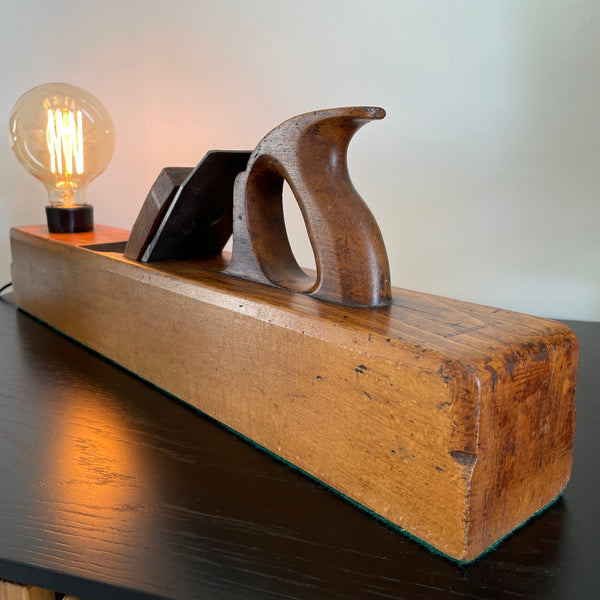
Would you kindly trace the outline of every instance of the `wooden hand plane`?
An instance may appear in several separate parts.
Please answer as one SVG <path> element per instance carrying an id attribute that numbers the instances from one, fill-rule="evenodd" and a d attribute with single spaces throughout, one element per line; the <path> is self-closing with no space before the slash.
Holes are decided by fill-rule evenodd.
<path id="1" fill-rule="evenodd" d="M 82 234 L 50 234 L 40 225 L 12 229 L 12 272 L 16 301 L 22 309 L 208 415 L 386 521 L 456 561 L 472 561 L 559 496 L 570 477 L 575 421 L 574 399 L 578 351 L 576 338 L 567 327 L 554 321 L 392 287 L 384 244 L 375 220 L 349 179 L 346 157 L 347 145 L 358 127 L 385 114 L 380 108 L 357 107 L 313 112 L 290 119 L 266 135 L 253 152 L 212 152 L 195 168 L 164 169 L 147 198 L 131 233 L 103 226 Z M 281 198 L 283 181 L 289 183 L 302 212 L 315 256 L 316 274 L 303 270 L 296 262 L 286 234 Z M 221 251 L 233 231 L 233 254 Z"/>

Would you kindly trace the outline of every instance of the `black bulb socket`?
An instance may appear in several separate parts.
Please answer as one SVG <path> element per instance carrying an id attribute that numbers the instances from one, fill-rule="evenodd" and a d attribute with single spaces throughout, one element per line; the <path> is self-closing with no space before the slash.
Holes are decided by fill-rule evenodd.
<path id="1" fill-rule="evenodd" d="M 58 206 L 46 206 L 46 210 L 48 229 L 50 233 L 77 233 L 91 231 L 93 230 L 93 207 L 90 205 L 83 205 L 75 207 L 59 207 Z"/>

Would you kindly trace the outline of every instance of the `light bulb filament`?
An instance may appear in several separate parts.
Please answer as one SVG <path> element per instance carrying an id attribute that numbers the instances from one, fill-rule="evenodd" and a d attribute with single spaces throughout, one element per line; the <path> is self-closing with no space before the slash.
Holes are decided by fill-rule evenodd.
<path id="1" fill-rule="evenodd" d="M 48 109 L 47 116 L 46 140 L 50 156 L 50 169 L 52 173 L 61 175 L 70 176 L 74 173 L 81 175 L 84 171 L 82 113 L 78 109 L 75 114 L 72 110 L 64 109 Z"/>

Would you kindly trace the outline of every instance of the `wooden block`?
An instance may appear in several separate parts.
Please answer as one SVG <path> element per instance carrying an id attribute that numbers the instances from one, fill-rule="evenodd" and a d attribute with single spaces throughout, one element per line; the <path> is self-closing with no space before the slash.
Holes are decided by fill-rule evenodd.
<path id="1" fill-rule="evenodd" d="M 227 254 L 209 259 L 142 264 L 124 258 L 121 253 L 89 251 L 86 246 L 105 247 L 128 238 L 128 232 L 100 226 L 86 234 L 52 235 L 40 226 L 11 230 L 13 280 L 16 300 L 21 308 L 207 414 L 453 559 L 470 562 L 561 494 L 570 476 L 575 418 L 574 398 L 578 350 L 576 338 L 566 326 L 549 320 L 396 288 L 392 288 L 392 304 L 377 308 L 359 308 L 328 303 L 305 294 L 238 279 L 220 272 L 229 264 Z"/>
<path id="2" fill-rule="evenodd" d="M 169 167 L 162 169 L 148 194 L 144 203 L 143 208 L 138 215 L 124 252 L 125 256 L 134 260 L 141 260 L 147 248 L 149 242 L 156 233 L 167 211 L 181 186 L 192 171 L 192 167 Z"/>
<path id="3" fill-rule="evenodd" d="M 28 586 L 15 583 L 4 580 L 0 580 L 0 600 L 55 600 L 55 592 L 48 590 L 32 586 Z"/>
<path id="4" fill-rule="evenodd" d="M 146 262 L 176 258 L 198 258 L 206 255 L 219 254 L 232 234 L 232 215 L 233 211 L 232 196 L 236 175 L 246 167 L 250 151 L 209 151 L 194 169 L 174 167 L 163 169 L 152 187 L 136 220 L 124 252 L 125 257 Z"/>

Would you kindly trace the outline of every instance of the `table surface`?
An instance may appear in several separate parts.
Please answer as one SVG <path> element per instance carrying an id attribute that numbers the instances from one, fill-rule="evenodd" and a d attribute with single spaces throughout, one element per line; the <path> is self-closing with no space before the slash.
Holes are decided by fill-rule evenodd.
<path id="1" fill-rule="evenodd" d="M 581 353 L 577 395 L 578 418 L 572 479 L 560 500 L 475 563 L 461 567 L 405 537 L 304 475 L 279 462 L 210 419 L 17 310 L 6 294 L 0 301 L 0 577 L 98 600 L 126 598 L 213 599 L 359 599 L 594 598 L 600 586 L 599 458 L 600 323 L 568 322 L 580 340 Z"/>

